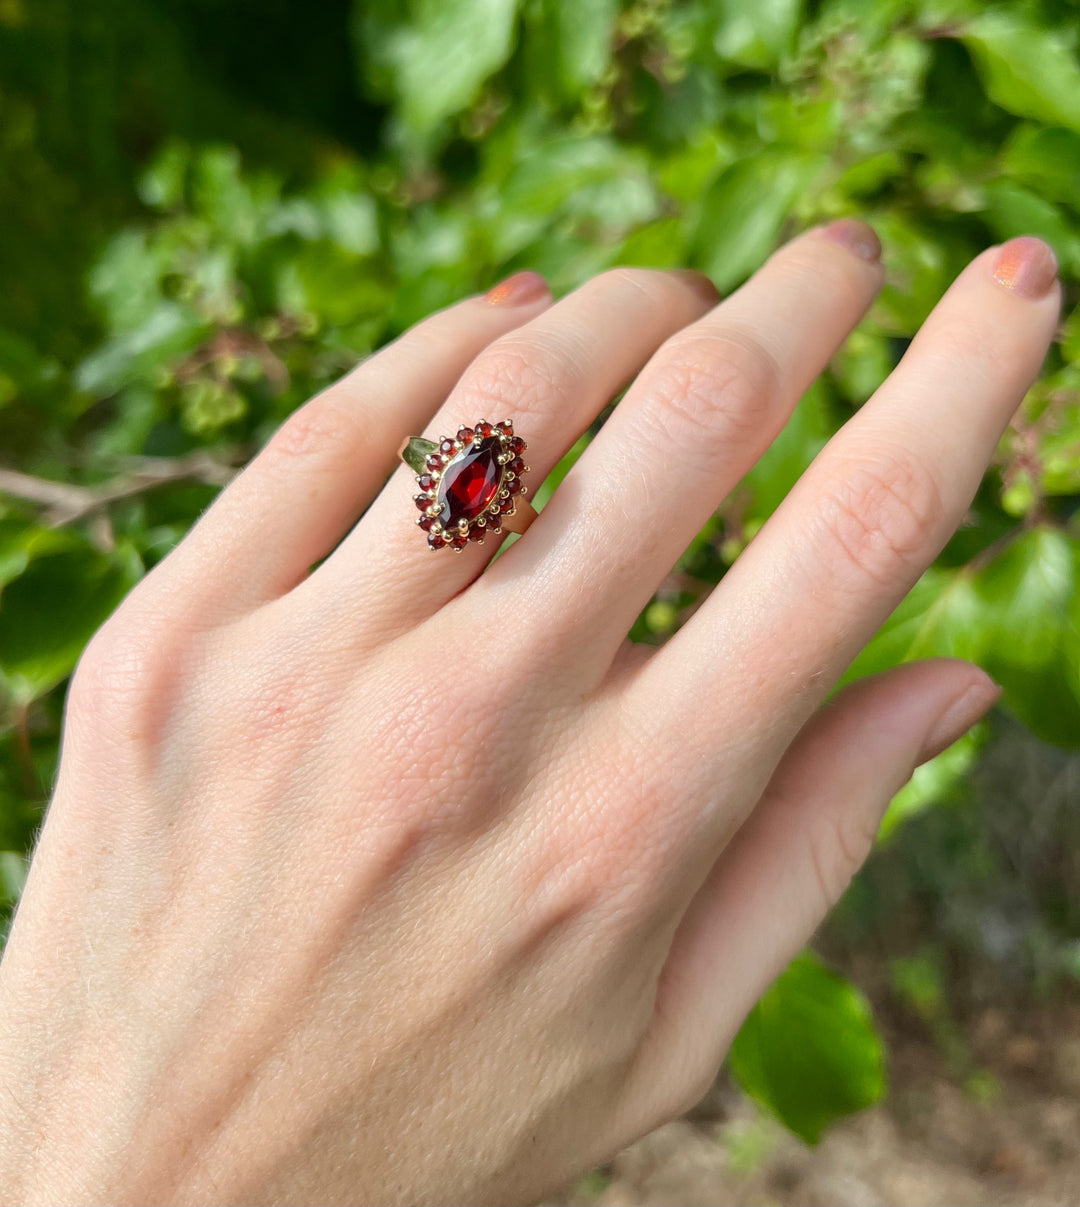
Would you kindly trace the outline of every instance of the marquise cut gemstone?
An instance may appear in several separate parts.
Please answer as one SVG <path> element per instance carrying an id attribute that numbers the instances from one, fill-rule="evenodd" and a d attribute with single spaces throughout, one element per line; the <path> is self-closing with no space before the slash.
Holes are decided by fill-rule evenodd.
<path id="1" fill-rule="evenodd" d="M 498 437 L 491 437 L 463 450 L 448 463 L 442 475 L 437 498 L 440 508 L 439 519 L 444 527 L 453 527 L 462 519 L 472 521 L 479 517 L 495 499 L 501 482 L 503 470 L 497 459 L 502 447 Z"/>

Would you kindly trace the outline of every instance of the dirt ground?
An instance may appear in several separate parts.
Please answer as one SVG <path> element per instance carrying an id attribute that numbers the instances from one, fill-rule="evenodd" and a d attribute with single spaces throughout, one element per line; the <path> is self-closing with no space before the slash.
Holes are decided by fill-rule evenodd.
<path id="1" fill-rule="evenodd" d="M 1080 1004 L 1060 1004 L 1010 1015 L 1003 1010 L 988 1008 L 967 1027 L 970 1063 L 962 1077 L 931 1038 L 885 1025 L 890 1042 L 891 1091 L 885 1103 L 836 1125 L 814 1150 L 759 1113 L 723 1076 L 706 1101 L 690 1116 L 663 1127 L 618 1155 L 610 1165 L 580 1181 L 559 1203 L 582 1207 L 721 1207 L 1077 1207 L 1080 1203 Z"/>

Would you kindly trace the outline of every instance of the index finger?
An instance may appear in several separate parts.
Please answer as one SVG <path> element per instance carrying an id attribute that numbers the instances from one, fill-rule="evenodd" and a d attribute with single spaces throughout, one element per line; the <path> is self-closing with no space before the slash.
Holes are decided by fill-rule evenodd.
<path id="1" fill-rule="evenodd" d="M 663 718 L 690 752 L 702 727 L 736 722 L 748 710 L 770 718 L 770 733 L 781 750 L 938 553 L 963 519 L 1006 425 L 1040 369 L 1059 317 L 1060 295 L 1053 252 L 1039 240 L 1025 237 L 982 253 L 962 272 L 928 319 L 895 371 L 866 405 L 831 440 L 696 615 L 649 665 L 637 684 L 646 717 L 660 695 L 686 714 Z"/>

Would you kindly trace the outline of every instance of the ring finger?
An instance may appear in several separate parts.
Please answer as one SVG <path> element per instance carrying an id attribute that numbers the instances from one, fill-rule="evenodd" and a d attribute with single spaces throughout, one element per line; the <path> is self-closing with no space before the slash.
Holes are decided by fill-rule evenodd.
<path id="1" fill-rule="evenodd" d="M 512 417 L 517 432 L 527 440 L 530 484 L 539 482 L 602 410 L 671 334 L 699 317 L 719 299 L 714 288 L 701 274 L 619 267 L 592 279 L 525 325 L 495 341 L 472 362 L 426 430 L 434 440 L 485 418 L 492 422 Z M 479 553 L 472 544 L 459 557 L 443 551 L 432 557 L 423 534 L 417 530 L 411 496 L 417 493 L 411 470 L 402 466 L 364 517 L 331 558 L 297 590 L 300 607 L 313 598 L 322 616 L 339 607 L 353 612 L 353 599 L 383 600 L 386 606 L 369 608 L 362 622 L 367 630 L 374 625 L 383 638 L 429 617 L 478 575 L 495 550 L 496 540 L 489 539 Z M 355 640 L 358 621 L 353 613 L 345 630 Z"/>

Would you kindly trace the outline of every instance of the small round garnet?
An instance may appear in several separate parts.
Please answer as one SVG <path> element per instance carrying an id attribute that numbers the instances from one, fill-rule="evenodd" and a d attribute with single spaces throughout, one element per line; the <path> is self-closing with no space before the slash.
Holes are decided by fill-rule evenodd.
<path id="1" fill-rule="evenodd" d="M 498 437 L 490 437 L 476 445 L 468 446 L 451 459 L 443 472 L 438 491 L 437 501 L 440 507 L 439 518 L 444 527 L 456 527 L 460 520 L 472 521 L 482 515 L 495 499 L 501 483 L 503 470 L 497 459 L 501 446 Z"/>

